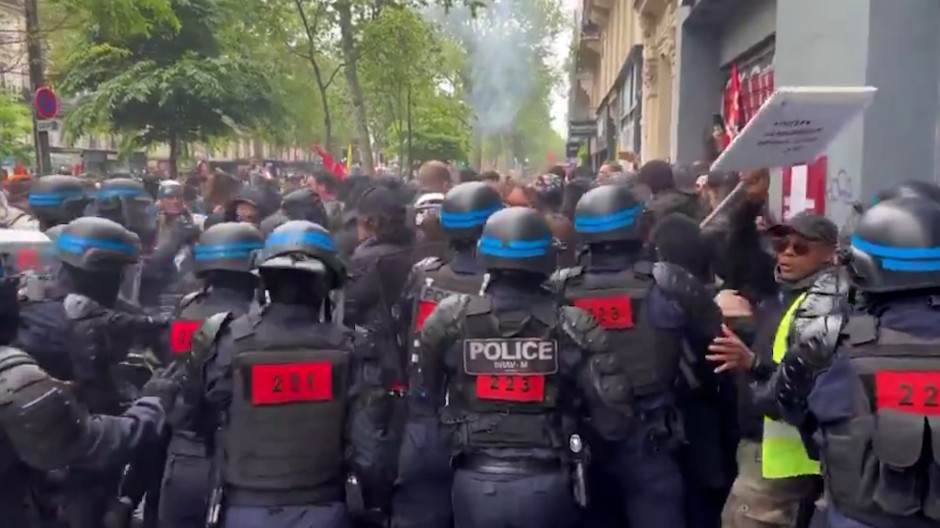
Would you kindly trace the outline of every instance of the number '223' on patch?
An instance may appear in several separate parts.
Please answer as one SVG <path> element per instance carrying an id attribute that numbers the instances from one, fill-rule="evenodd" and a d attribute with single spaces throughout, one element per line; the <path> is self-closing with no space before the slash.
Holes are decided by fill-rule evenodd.
<path id="1" fill-rule="evenodd" d="M 545 386 L 545 375 L 482 375 L 477 377 L 476 384 L 476 394 L 478 399 L 520 402 L 540 402 L 544 400 Z"/>
<path id="2" fill-rule="evenodd" d="M 582 309 L 590 313 L 600 326 L 606 329 L 628 329 L 634 327 L 634 321 L 631 300 L 628 296 L 612 296 L 608 297 L 602 297 L 578 299 L 573 302 L 574 306 Z"/>

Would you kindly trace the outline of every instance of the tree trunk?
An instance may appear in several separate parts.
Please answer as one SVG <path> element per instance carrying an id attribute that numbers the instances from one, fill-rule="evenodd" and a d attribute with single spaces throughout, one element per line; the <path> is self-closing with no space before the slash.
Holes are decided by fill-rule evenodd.
<path id="1" fill-rule="evenodd" d="M 369 129 L 369 125 L 363 92 L 358 78 L 357 67 L 357 52 L 355 44 L 351 5 L 349 0 L 340 0 L 335 3 L 335 8 L 338 14 L 341 37 L 341 50 L 343 55 L 345 75 L 349 90 L 355 118 L 363 173 L 370 175 L 374 173 L 374 160 Z"/>
<path id="2" fill-rule="evenodd" d="M 412 89 L 411 80 L 409 79 L 407 91 L 407 145 L 408 163 L 409 169 L 408 174 L 410 175 L 414 169 L 413 135 L 412 104 Z"/>
<path id="3" fill-rule="evenodd" d="M 483 171 L 483 135 L 476 129 L 473 130 L 472 145 L 472 149 L 470 163 L 473 168 L 478 171 Z"/>
<path id="4" fill-rule="evenodd" d="M 180 143 L 175 132 L 171 132 L 169 142 L 169 161 L 168 159 L 169 166 L 170 178 L 176 180 L 178 175 L 178 160 L 180 153 Z"/>
<path id="5" fill-rule="evenodd" d="M 331 76 L 329 80 L 325 80 L 323 74 L 316 57 L 316 52 L 314 35 L 317 28 L 312 26 L 303 8 L 303 5 L 300 0 L 295 0 L 295 5 L 304 27 L 305 32 L 308 40 L 309 60 L 314 71 L 316 83 L 320 94 L 321 101 L 321 105 L 323 112 L 324 142 L 323 147 L 327 152 L 331 152 L 332 146 L 332 123 L 329 103 L 327 95 L 329 87 L 335 75 Z M 319 13 L 318 15 L 315 20 L 319 20 Z"/>

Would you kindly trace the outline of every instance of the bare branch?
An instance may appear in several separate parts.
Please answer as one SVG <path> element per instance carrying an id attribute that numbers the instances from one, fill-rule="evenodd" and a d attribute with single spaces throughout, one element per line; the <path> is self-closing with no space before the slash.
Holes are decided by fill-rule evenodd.
<path id="1" fill-rule="evenodd" d="M 324 89 L 328 88 L 331 85 L 337 74 L 347 65 L 344 63 L 339 64 L 330 75 L 327 81 L 324 86 Z"/>

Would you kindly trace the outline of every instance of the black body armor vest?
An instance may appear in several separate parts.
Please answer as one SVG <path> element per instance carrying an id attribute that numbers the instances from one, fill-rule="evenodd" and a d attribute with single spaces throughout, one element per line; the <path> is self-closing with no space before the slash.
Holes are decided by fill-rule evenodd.
<path id="1" fill-rule="evenodd" d="M 462 294 L 477 295 L 482 285 L 483 275 L 455 273 L 450 266 L 439 260 L 435 260 L 415 268 L 415 283 L 418 289 L 412 309 L 412 317 L 411 338 L 409 342 L 409 352 L 414 353 L 415 340 L 427 318 L 444 298 L 454 294 Z"/>
<path id="2" fill-rule="evenodd" d="M 855 414 L 851 419 L 823 428 L 824 437 L 822 459 L 827 484 L 833 502 L 843 514 L 874 526 L 890 528 L 926 528 L 940 525 L 940 339 L 925 339 L 878 326 L 877 320 L 870 316 L 851 317 L 844 331 L 847 353 L 857 379 L 853 396 Z"/>
<path id="3" fill-rule="evenodd" d="M 583 309 L 592 315 L 607 332 L 611 351 L 616 357 L 610 359 L 611 367 L 618 368 L 627 378 L 632 397 L 641 397 L 671 391 L 676 381 L 682 349 L 682 341 L 676 332 L 659 330 L 652 327 L 647 319 L 645 300 L 654 281 L 632 270 L 626 270 L 618 273 L 577 273 L 566 280 L 564 291 L 567 303 Z"/>
<path id="4" fill-rule="evenodd" d="M 351 356 L 347 331 L 332 325 L 314 324 L 297 328 L 276 328 L 264 325 L 263 314 L 252 312 L 231 323 L 231 335 L 234 341 L 233 364 L 233 397 L 223 438 L 225 453 L 224 472 L 226 484 L 235 488 L 253 492 L 275 492 L 290 504 L 319 504 L 341 499 L 344 476 L 345 429 L 347 414 L 348 392 L 351 376 Z"/>
<path id="5" fill-rule="evenodd" d="M 560 397 L 559 350 L 556 336 L 557 308 L 552 301 L 537 305 L 528 311 L 496 313 L 489 298 L 475 297 L 469 301 L 464 322 L 466 333 L 461 341 L 459 353 L 447 358 L 447 403 L 442 412 L 442 423 L 453 427 L 454 448 L 458 453 L 469 454 L 485 449 L 514 448 L 524 449 L 537 448 L 560 449 L 564 444 L 565 429 L 559 407 Z"/>

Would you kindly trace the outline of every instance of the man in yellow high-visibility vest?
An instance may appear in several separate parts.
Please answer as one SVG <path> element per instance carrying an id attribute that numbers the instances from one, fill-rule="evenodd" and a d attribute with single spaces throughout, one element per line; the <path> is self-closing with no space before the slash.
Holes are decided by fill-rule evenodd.
<path id="1" fill-rule="evenodd" d="M 716 299 L 728 321 L 722 337 L 716 338 L 711 347 L 709 359 L 721 363 L 717 370 L 739 370 L 746 379 L 739 396 L 749 408 L 742 420 L 742 438 L 738 452 L 739 475 L 734 484 L 722 515 L 722 528 L 768 528 L 805 526 L 821 488 L 819 464 L 807 451 L 803 437 L 797 429 L 781 421 L 776 403 L 765 390 L 765 384 L 788 349 L 799 345 L 806 337 L 805 330 L 817 318 L 826 316 L 845 300 L 846 284 L 833 264 L 839 229 L 825 217 L 801 212 L 782 224 L 773 226 L 767 231 L 773 238 L 776 261 L 775 275 L 780 291 L 775 298 L 762 300 L 753 310 L 754 336 L 750 348 L 732 329 L 740 317 L 741 305 L 751 307 L 735 292 L 724 292 Z M 750 430 L 744 422 L 760 420 Z"/>

